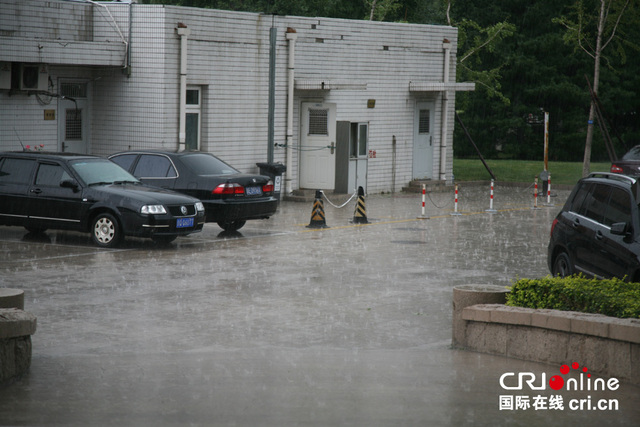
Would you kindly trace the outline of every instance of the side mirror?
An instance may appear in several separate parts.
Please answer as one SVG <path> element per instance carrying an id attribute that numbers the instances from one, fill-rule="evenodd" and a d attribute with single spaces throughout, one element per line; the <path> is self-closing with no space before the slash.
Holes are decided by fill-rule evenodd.
<path id="1" fill-rule="evenodd" d="M 627 236 L 631 234 L 631 228 L 629 223 L 621 222 L 619 223 L 615 223 L 611 225 L 611 234 L 616 235 L 623 236 Z"/>
<path id="2" fill-rule="evenodd" d="M 72 179 L 67 179 L 60 182 L 60 187 L 65 188 L 69 188 L 76 192 L 79 190 L 79 185 L 77 181 Z"/>

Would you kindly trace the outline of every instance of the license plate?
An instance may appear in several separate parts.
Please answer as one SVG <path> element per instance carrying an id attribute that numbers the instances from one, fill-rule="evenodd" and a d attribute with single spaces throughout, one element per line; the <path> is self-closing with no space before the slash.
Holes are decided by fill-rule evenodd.
<path id="1" fill-rule="evenodd" d="M 194 218 L 178 218 L 176 224 L 176 228 L 184 228 L 193 227 L 194 223 Z"/>
<path id="2" fill-rule="evenodd" d="M 245 191 L 248 196 L 260 195 L 262 194 L 262 190 L 261 187 L 254 186 L 252 187 L 246 187 Z"/>

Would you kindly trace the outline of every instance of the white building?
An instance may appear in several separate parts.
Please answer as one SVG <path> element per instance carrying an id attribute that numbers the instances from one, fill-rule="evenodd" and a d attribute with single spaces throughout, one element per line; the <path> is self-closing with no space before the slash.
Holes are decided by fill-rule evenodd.
<path id="1" fill-rule="evenodd" d="M 361 185 L 369 192 L 398 190 L 413 179 L 451 180 L 455 93 L 459 90 L 473 90 L 473 84 L 455 82 L 457 31 L 456 27 L 267 15 L 170 6 L 59 0 L 1 0 L 0 5 L 0 150 L 21 150 L 21 145 L 40 146 L 49 151 L 69 151 L 105 155 L 128 149 L 153 148 L 172 150 L 195 149 L 212 152 L 244 172 L 258 172 L 257 162 L 280 162 L 287 166 L 284 192 L 302 188 L 349 192 Z"/>

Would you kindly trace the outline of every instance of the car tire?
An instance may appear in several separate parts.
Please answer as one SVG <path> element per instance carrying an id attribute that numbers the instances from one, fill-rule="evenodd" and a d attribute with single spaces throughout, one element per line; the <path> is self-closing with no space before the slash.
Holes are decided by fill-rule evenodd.
<path id="1" fill-rule="evenodd" d="M 553 276 L 558 276 L 563 278 L 569 276 L 573 275 L 573 267 L 570 258 L 566 252 L 560 252 L 556 257 L 553 264 Z"/>
<path id="2" fill-rule="evenodd" d="M 91 227 L 91 234 L 93 242 L 98 246 L 108 248 L 115 247 L 120 241 L 122 237 L 122 233 L 120 227 L 119 222 L 115 216 L 109 213 L 100 213 L 93 219 Z"/>
<path id="3" fill-rule="evenodd" d="M 236 220 L 234 221 L 219 221 L 218 224 L 223 230 L 228 231 L 236 231 L 240 229 L 246 224 L 246 220 Z"/>

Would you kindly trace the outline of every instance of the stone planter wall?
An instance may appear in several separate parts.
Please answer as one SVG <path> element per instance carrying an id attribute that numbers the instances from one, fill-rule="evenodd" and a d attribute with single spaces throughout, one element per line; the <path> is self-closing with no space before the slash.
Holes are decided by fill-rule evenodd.
<path id="1" fill-rule="evenodd" d="M 0 292 L 0 384 L 8 382 L 27 372 L 30 366 L 32 353 L 31 336 L 35 333 L 37 320 L 35 316 L 24 311 L 24 293 L 19 290 L 2 288 Z"/>
<path id="2" fill-rule="evenodd" d="M 494 303 L 497 294 L 506 295 L 507 289 L 498 287 L 475 287 L 471 285 L 454 289 L 453 346 L 481 352 L 558 365 L 576 362 L 589 367 L 590 371 L 603 376 L 612 377 L 640 386 L 640 319 L 620 319 L 601 315 L 551 310 L 540 310 L 506 306 L 500 303 Z"/>

